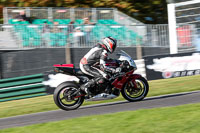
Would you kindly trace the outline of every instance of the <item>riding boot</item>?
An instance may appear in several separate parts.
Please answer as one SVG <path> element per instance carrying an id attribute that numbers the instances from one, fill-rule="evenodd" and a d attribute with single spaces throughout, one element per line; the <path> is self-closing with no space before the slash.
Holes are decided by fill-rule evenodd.
<path id="1" fill-rule="evenodd" d="M 80 86 L 82 87 L 80 87 L 82 91 L 84 91 L 87 95 L 89 92 L 88 88 L 89 90 L 89 88 L 94 86 L 95 84 L 95 80 L 92 79 L 90 80 L 86 83 L 82 85 Z"/>

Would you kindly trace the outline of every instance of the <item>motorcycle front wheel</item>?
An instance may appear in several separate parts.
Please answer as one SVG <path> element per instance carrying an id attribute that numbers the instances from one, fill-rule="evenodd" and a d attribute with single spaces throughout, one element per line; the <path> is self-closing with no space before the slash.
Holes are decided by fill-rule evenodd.
<path id="1" fill-rule="evenodd" d="M 80 107 L 84 101 L 84 96 L 79 96 L 81 95 L 79 91 L 76 95 L 72 94 L 77 91 L 79 88 L 79 86 L 74 82 L 63 82 L 65 83 L 61 83 L 58 87 L 57 86 L 54 92 L 54 101 L 56 105 L 60 108 L 64 110 L 72 110 L 76 109 Z"/>
<path id="2" fill-rule="evenodd" d="M 145 78 L 141 77 L 140 77 L 135 80 L 136 81 L 131 80 L 125 84 L 124 88 L 121 91 L 122 96 L 127 100 L 131 102 L 143 100 L 146 96 L 147 95 L 149 90 L 149 86 L 147 80 Z"/>

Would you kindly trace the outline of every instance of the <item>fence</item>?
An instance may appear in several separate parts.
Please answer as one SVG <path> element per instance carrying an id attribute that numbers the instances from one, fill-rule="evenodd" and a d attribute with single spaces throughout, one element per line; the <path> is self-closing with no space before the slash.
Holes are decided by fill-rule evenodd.
<path id="1" fill-rule="evenodd" d="M 133 46 L 138 45 L 158 47 L 169 47 L 169 35 L 171 36 L 170 49 L 172 49 L 171 53 L 173 53 L 173 48 L 176 52 L 188 50 L 194 51 L 196 46 L 197 46 L 199 50 L 199 25 L 187 25 L 183 24 L 175 26 L 170 26 L 170 34 L 168 30 L 168 25 L 146 25 L 130 17 L 114 8 L 63 8 L 41 7 L 5 7 L 3 11 L 4 13 L 4 24 L 37 24 L 37 26 L 33 25 L 26 26 L 29 27 L 23 31 L 26 35 L 16 35 L 16 30 L 17 32 L 21 29 L 16 25 L 14 30 L 12 30 L 13 35 L 12 36 L 18 39 L 13 39 L 11 44 L 19 48 L 46 47 L 90 47 L 100 40 L 100 37 L 104 37 L 108 35 L 119 37 L 119 46 Z M 43 26 L 39 26 L 38 23 L 43 25 L 46 21 L 48 25 L 55 21 L 59 22 L 60 30 L 62 26 L 66 31 L 62 31 L 61 35 L 55 34 L 49 34 L 44 35 L 42 31 L 44 30 Z M 178 9 L 181 4 L 176 6 L 177 10 L 177 19 L 181 20 L 186 18 L 191 17 L 196 19 L 195 23 L 198 23 L 198 13 L 194 15 L 189 14 L 189 15 L 184 16 L 184 13 L 180 13 L 181 11 L 186 12 L 195 10 L 199 10 L 198 3 L 194 8 L 186 7 L 190 9 Z M 67 26 L 71 21 L 75 21 L 76 27 L 81 27 L 82 33 L 76 33 L 70 34 L 66 33 L 69 28 Z M 25 22 L 19 23 L 11 22 L 23 11 L 29 19 L 30 23 Z M 77 24 L 82 24 L 85 17 L 88 17 L 91 21 L 96 23 L 97 25 L 93 26 L 89 25 L 82 26 Z M 170 16 L 174 16 L 175 12 L 169 8 L 169 21 L 170 25 L 172 21 Z M 88 33 L 88 29 L 93 30 Z M 26 31 L 31 32 L 33 33 L 26 33 Z M 49 26 L 53 28 L 57 26 Z M 14 45 L 14 41 L 17 43 Z"/>
<path id="2" fill-rule="evenodd" d="M 47 19 L 51 20 L 56 19 L 69 19 L 73 20 L 78 19 L 82 19 L 85 17 L 89 17 L 93 20 L 95 21 L 98 19 L 113 19 L 114 17 L 114 11 L 117 9 L 109 8 L 64 8 L 40 7 L 19 7 L 21 8 L 15 7 L 7 7 L 5 8 L 4 9 L 4 15 L 5 23 L 8 23 L 8 20 L 11 19 L 15 18 L 19 13 L 20 12 L 24 11 L 26 13 L 27 17 L 31 17 L 39 19 Z"/>
<path id="3" fill-rule="evenodd" d="M 20 44 L 19 40 L 15 34 L 16 34 L 13 29 L 13 25 L 0 25 L 0 49 L 14 49 L 19 48 Z"/>
<path id="4" fill-rule="evenodd" d="M 11 36 L 15 38 L 16 42 L 15 46 L 19 48 L 24 48 L 61 47 L 90 47 L 94 45 L 101 40 L 104 36 L 112 36 L 118 39 L 119 47 L 133 47 L 137 45 L 159 47 L 169 47 L 168 36 L 168 25 L 146 25 L 136 20 L 121 12 L 114 8 L 63 8 L 41 7 L 5 7 L 3 11 L 4 11 L 4 24 L 16 24 L 12 28 L 8 29 L 12 34 Z M 19 21 L 16 19 L 20 12 L 24 12 L 29 19 L 26 21 Z M 84 23 L 83 18 L 88 17 L 96 25 L 79 25 Z M 74 25 L 70 25 L 68 24 L 74 20 Z M 52 25 L 53 22 L 56 22 L 60 25 Z M 59 33 L 51 33 L 54 32 L 61 32 Z M 45 33 L 47 31 L 50 33 Z"/>
<path id="5" fill-rule="evenodd" d="M 32 75 L 26 76 L 13 78 L 5 79 L 0 80 L 0 102 L 14 100 L 20 99 L 29 98 L 33 97 L 46 95 L 46 90 L 43 84 L 42 85 L 42 81 L 44 81 L 43 74 L 34 74 L 36 75 Z"/>
<path id="6" fill-rule="evenodd" d="M 96 21 L 102 19 L 112 19 L 122 24 L 125 22 L 129 25 L 133 23 L 136 24 L 144 24 L 128 16 L 114 8 L 67 8 L 61 7 L 63 8 L 53 7 L 5 7 L 4 9 L 3 7 L 4 24 L 8 24 L 10 19 L 12 19 L 16 18 L 19 14 L 21 11 L 25 12 L 26 16 L 30 18 L 39 19 L 49 19 L 47 20 L 52 21 L 55 19 L 61 19 L 80 20 L 84 18 L 84 17 L 88 17 L 89 18 L 93 21 Z M 123 23 L 121 23 L 122 21 L 123 19 Z"/>
<path id="7" fill-rule="evenodd" d="M 6 47 L 12 47 L 10 46 L 21 48 L 43 48 L 66 47 L 75 48 L 86 47 L 91 47 L 100 42 L 103 37 L 110 36 L 115 37 L 118 41 L 118 47 L 133 47 L 139 45 L 143 46 L 158 47 L 169 47 L 168 30 L 168 25 L 140 25 L 128 26 L 117 24 L 116 25 L 115 21 L 109 20 L 109 22 L 114 24 L 100 24 L 106 22 L 105 21 L 100 21 L 95 25 L 87 25 L 73 24 L 75 25 L 67 24 L 59 24 L 55 25 L 51 24 L 20 24 L 4 25 L 0 25 L 0 34 L 7 37 L 1 38 L 1 45 Z"/>

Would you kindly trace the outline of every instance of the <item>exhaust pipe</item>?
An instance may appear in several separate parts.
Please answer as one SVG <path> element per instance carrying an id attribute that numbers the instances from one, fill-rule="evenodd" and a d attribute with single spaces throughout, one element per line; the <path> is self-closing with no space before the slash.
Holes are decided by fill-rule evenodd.
<path id="1" fill-rule="evenodd" d="M 104 100 L 113 99 L 117 97 L 119 97 L 113 94 L 109 94 L 103 93 L 100 94 L 99 94 L 87 100 L 88 101 L 97 101 Z"/>

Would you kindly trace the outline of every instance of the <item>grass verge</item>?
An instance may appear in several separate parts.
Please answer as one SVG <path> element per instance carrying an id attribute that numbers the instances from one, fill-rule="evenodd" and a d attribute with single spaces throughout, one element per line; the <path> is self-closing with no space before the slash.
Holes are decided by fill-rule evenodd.
<path id="1" fill-rule="evenodd" d="M 47 111 L 59 109 L 58 108 L 54 103 L 52 95 L 48 95 L 50 96 L 44 96 L 33 98 L 18 100 L 5 102 L 1 102 L 0 105 L 0 118 L 13 116 L 27 114 Z M 156 96 L 166 94 L 170 94 L 174 93 L 192 91 L 196 90 L 200 90 L 200 75 L 195 75 L 197 76 L 190 76 L 178 78 L 167 79 L 150 81 L 149 83 L 150 87 L 150 90 L 148 96 Z M 125 99 L 121 97 L 121 96 L 117 98 L 116 99 L 103 101 L 89 102 L 85 102 L 84 105 L 88 105 L 102 103 L 117 101 L 121 101 Z"/>
<path id="2" fill-rule="evenodd" d="M 129 111 L 117 113 L 102 115 L 97 115 L 84 117 L 61 121 L 38 124 L 22 127 L 0 130 L 0 133 L 31 133 L 47 133 L 53 133 L 57 132 L 70 133 L 75 133 L 79 132 L 84 133 L 123 133 L 121 132 L 128 133 L 198 133 L 200 130 L 200 112 L 197 110 L 200 110 L 200 103 L 196 104 L 192 104 L 184 105 L 173 107 L 158 108 L 150 109 L 146 109 L 134 111 Z"/>

